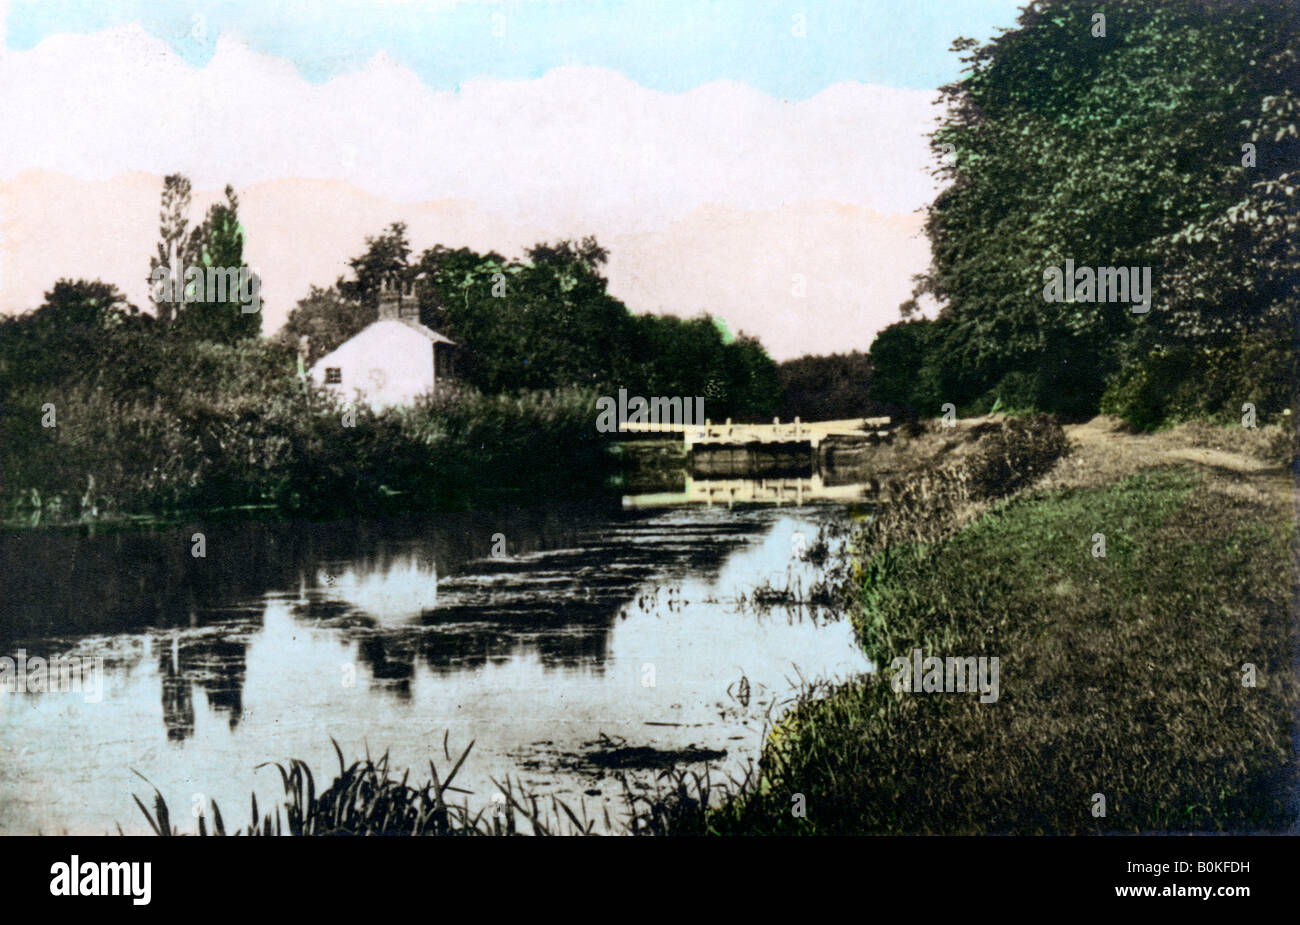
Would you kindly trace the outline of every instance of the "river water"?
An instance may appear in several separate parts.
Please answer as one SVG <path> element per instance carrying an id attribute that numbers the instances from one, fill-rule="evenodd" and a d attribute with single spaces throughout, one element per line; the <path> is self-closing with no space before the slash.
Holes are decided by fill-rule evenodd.
<path id="1" fill-rule="evenodd" d="M 444 772 L 472 740 L 475 744 L 456 781 L 472 808 L 489 804 L 506 776 L 534 792 L 621 819 L 623 786 L 602 755 L 679 753 L 684 765 L 725 779 L 757 758 L 767 708 L 790 695 L 795 678 L 842 679 L 870 669 L 846 622 L 803 605 L 758 609 L 748 597 L 759 585 L 811 584 L 819 570 L 802 554 L 817 538 L 819 523 L 845 521 L 838 505 L 712 505 L 624 499 L 623 504 L 318 524 L 213 523 L 166 530 L 83 533 L 11 533 L 0 537 L 0 656 L 29 660 L 62 655 L 103 659 L 102 691 L 0 692 L 0 833 L 148 833 L 132 794 L 152 805 L 152 784 L 162 793 L 182 831 L 194 831 L 198 810 L 216 799 L 229 829 L 248 825 L 250 793 L 267 808 L 283 793 L 277 771 L 260 763 L 304 758 L 323 789 L 338 769 L 331 736 L 349 759 L 389 752 L 391 766 L 425 780 L 430 758 Z M 652 778 L 654 770 L 633 766 L 634 779 Z"/>

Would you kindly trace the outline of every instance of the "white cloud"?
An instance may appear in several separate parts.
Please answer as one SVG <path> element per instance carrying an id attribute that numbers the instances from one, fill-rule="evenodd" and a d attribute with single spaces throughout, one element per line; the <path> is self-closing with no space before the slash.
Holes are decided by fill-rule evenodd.
<path id="1" fill-rule="evenodd" d="M 9 53 L 0 65 L 0 116 L 9 136 L 0 154 L 0 178 L 35 167 L 98 180 L 128 171 L 185 172 L 201 187 L 241 186 L 282 177 L 336 178 L 400 202 L 464 198 L 525 223 L 558 218 L 616 223 L 629 231 L 659 227 L 708 201 L 749 210 L 808 200 L 833 200 L 886 212 L 908 212 L 924 203 L 930 191 L 923 134 L 930 126 L 932 92 L 838 83 L 806 102 L 786 103 L 732 81 L 715 82 L 682 94 L 660 94 L 602 68 L 559 68 L 534 81 L 485 80 L 465 83 L 459 91 L 430 92 L 412 72 L 379 53 L 363 69 L 314 86 L 282 60 L 254 52 L 230 34 L 221 35 L 208 65 L 194 69 L 137 25 L 94 33 L 53 35 L 27 51 Z"/>
<path id="2" fill-rule="evenodd" d="M 415 245 L 473 243 L 513 253 L 535 232 L 549 236 L 597 233 L 612 246 L 618 237 L 639 250 L 614 267 L 635 265 L 639 282 L 610 273 L 634 309 L 691 312 L 699 306 L 751 317 L 730 320 L 770 339 L 795 331 L 800 342 L 820 340 L 799 326 L 746 323 L 788 311 L 766 281 L 797 263 L 826 284 L 813 291 L 843 317 L 862 311 L 853 294 L 894 301 L 870 311 L 892 314 L 911 274 L 923 270 L 927 251 L 915 241 L 916 211 L 933 193 L 925 134 L 932 126 L 934 93 L 842 82 L 803 102 L 784 102 L 733 81 L 718 81 L 678 95 L 648 90 L 612 70 L 560 67 L 533 81 L 474 80 L 454 92 L 430 92 L 410 70 L 377 53 L 363 69 L 317 85 L 304 80 L 288 62 L 252 51 L 232 35 L 222 35 L 207 66 L 194 69 L 137 25 L 87 35 L 61 34 L 0 58 L 0 120 L 8 136 L 0 151 L 0 220 L 8 234 L 0 252 L 0 311 L 24 309 L 59 275 L 102 276 L 136 295 L 155 233 L 158 183 L 144 179 L 179 171 L 212 193 L 231 182 L 244 196 L 251 257 L 273 261 L 260 272 L 284 282 L 268 284 L 271 330 L 310 282 L 329 283 L 362 241 L 393 218 L 410 217 L 432 241 L 411 230 Z M 316 191 L 339 202 L 313 202 L 296 180 L 330 180 Z M 868 239 L 877 243 L 866 253 L 830 254 Z M 774 216 L 800 216 L 781 233 L 769 226 Z M 355 198 L 369 203 L 362 211 L 342 207 Z M 35 194 L 58 189 L 57 205 Z M 819 339 L 835 347 L 835 331 Z"/>

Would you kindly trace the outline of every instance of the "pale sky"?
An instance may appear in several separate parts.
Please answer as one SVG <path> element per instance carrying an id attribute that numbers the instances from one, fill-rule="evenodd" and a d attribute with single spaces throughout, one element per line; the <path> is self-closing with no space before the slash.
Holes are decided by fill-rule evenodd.
<path id="1" fill-rule="evenodd" d="M 249 262 L 264 278 L 265 332 L 273 332 L 312 283 L 326 286 L 389 221 L 407 220 L 414 248 L 467 245 L 515 256 L 537 240 L 596 234 L 611 251 L 610 289 L 636 312 L 714 313 L 763 341 L 775 358 L 867 347 L 876 330 L 891 322 L 929 258 L 919 211 L 934 194 L 925 135 L 933 126 L 935 86 L 957 76 L 958 60 L 945 48 L 963 30 L 981 37 L 1015 17 L 1009 3 L 934 4 L 921 14 L 909 3 L 570 3 L 339 3 L 310 18 L 299 4 L 10 3 L 0 39 L 0 236 L 0 312 L 26 311 L 61 276 L 104 279 L 146 308 L 148 262 L 156 240 L 162 175 L 182 171 L 195 183 L 194 222 L 227 182 L 239 192 Z"/>

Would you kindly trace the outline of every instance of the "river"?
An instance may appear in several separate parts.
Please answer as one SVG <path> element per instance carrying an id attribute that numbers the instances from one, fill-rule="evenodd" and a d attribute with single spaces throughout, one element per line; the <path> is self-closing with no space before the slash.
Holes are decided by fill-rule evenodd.
<path id="1" fill-rule="evenodd" d="M 250 793 L 266 808 L 282 794 L 278 771 L 260 763 L 304 758 L 324 788 L 338 769 L 331 736 L 349 759 L 388 752 L 392 766 L 424 781 L 431 757 L 444 772 L 472 740 L 475 744 L 456 781 L 471 806 L 489 804 L 505 776 L 531 790 L 622 819 L 623 786 L 606 759 L 623 753 L 670 755 L 721 778 L 738 775 L 758 756 L 767 708 L 790 695 L 795 678 L 845 678 L 870 669 L 846 621 L 808 606 L 756 607 L 750 595 L 757 586 L 810 585 L 819 570 L 804 554 L 823 523 L 845 521 L 838 504 L 699 504 L 683 496 L 499 514 L 481 513 L 328 523 L 205 523 L 164 530 L 12 532 L 0 537 L 0 656 L 31 659 L 63 655 L 102 660 L 102 691 L 0 692 L 0 833 L 148 833 L 132 794 L 151 804 L 153 784 L 163 794 L 180 829 L 193 832 L 197 812 L 215 798 L 230 829 L 248 825 Z M 654 769 L 631 767 L 639 788 Z"/>

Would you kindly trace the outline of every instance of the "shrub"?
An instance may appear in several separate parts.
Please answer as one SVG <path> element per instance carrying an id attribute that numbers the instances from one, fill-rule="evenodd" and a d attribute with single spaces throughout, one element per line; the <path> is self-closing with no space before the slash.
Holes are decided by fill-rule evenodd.
<path id="1" fill-rule="evenodd" d="M 1005 420 L 1002 427 L 983 436 L 966 460 L 971 488 L 979 497 L 992 499 L 1013 493 L 1041 477 L 1068 451 L 1068 440 L 1061 425 L 1051 416 L 1036 415 L 1028 418 L 1014 418 Z"/>
<path id="2" fill-rule="evenodd" d="M 485 397 L 469 391 L 418 406 L 374 412 L 362 404 L 349 410 L 333 396 L 294 376 L 293 352 L 282 346 L 252 339 L 233 346 L 176 341 L 148 332 L 112 345 L 113 354 L 138 361 L 139 378 L 128 378 L 118 364 L 107 363 L 92 374 L 10 391 L 0 422 L 0 502 L 8 515 L 33 522 L 124 514 L 165 514 L 270 505 L 295 515 L 318 516 L 408 510 L 455 509 L 592 493 L 603 489 L 613 468 L 606 439 L 594 429 L 595 397 L 578 389 Z M 53 402 L 58 426 L 42 427 L 42 406 Z"/>
<path id="3" fill-rule="evenodd" d="M 1180 347 L 1155 351 L 1111 377 L 1101 399 L 1101 412 L 1120 416 L 1139 429 L 1148 430 L 1199 417 L 1225 423 L 1239 421 L 1244 403 L 1253 403 L 1262 423 L 1290 406 L 1297 370 L 1295 356 L 1288 342 L 1269 337 L 1243 336 L 1217 348 Z"/>
<path id="4" fill-rule="evenodd" d="M 916 467 L 882 485 L 885 502 L 862 527 L 854 543 L 858 561 L 867 563 L 892 544 L 933 542 L 952 532 L 975 504 L 1009 495 L 1043 476 L 1070 448 L 1061 424 L 1048 415 L 1037 415 L 1025 418 L 1011 418 L 979 425 L 973 445 L 963 454 L 945 462 Z"/>

